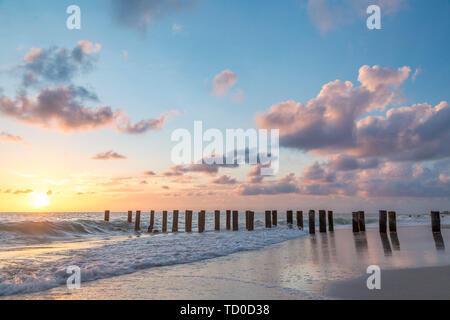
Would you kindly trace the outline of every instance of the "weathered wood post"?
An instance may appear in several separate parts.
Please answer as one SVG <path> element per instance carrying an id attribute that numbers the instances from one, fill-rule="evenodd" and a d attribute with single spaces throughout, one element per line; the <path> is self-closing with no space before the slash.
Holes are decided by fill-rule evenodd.
<path id="1" fill-rule="evenodd" d="M 231 210 L 226 210 L 226 230 L 231 230 Z"/>
<path id="2" fill-rule="evenodd" d="M 288 225 L 293 225 L 293 212 L 292 210 L 288 210 L 286 214 L 286 220 Z"/>
<path id="3" fill-rule="evenodd" d="M 334 211 L 328 211 L 328 228 L 330 232 L 333 232 L 334 230 L 333 212 Z"/>
<path id="4" fill-rule="evenodd" d="M 379 213 L 379 232 L 382 233 L 387 233 L 387 211 L 385 210 L 380 210 Z"/>
<path id="5" fill-rule="evenodd" d="M 189 233 L 192 232 L 192 218 L 193 212 L 189 210 L 186 210 L 185 213 L 185 232 Z"/>
<path id="6" fill-rule="evenodd" d="M 364 211 L 360 211 L 359 210 L 358 215 L 359 231 L 364 232 L 366 231 L 365 222 L 365 215 Z"/>
<path id="7" fill-rule="evenodd" d="M 136 211 L 135 227 L 135 231 L 139 231 L 140 229 L 140 221 L 141 211 Z"/>
<path id="8" fill-rule="evenodd" d="M 272 224 L 273 226 L 277 226 L 277 210 L 273 210 L 272 213 Z"/>
<path id="9" fill-rule="evenodd" d="M 297 211 L 296 213 L 297 223 L 297 227 L 302 230 L 304 229 L 303 218 L 303 211 Z"/>
<path id="10" fill-rule="evenodd" d="M 439 211 L 431 211 L 431 215 L 432 231 L 433 233 L 437 233 L 441 232 L 441 228 L 440 213 Z"/>
<path id="11" fill-rule="evenodd" d="M 168 213 L 167 211 L 163 211 L 162 216 L 162 231 L 163 233 L 167 232 L 167 225 L 168 217 Z"/>
<path id="12" fill-rule="evenodd" d="M 319 229 L 320 233 L 326 233 L 326 211 L 324 210 L 319 210 Z"/>
<path id="13" fill-rule="evenodd" d="M 104 221 L 109 222 L 110 220 L 110 211 L 108 210 L 106 210 L 104 216 Z"/>
<path id="14" fill-rule="evenodd" d="M 249 213 L 249 226 L 248 231 L 253 231 L 254 229 L 254 213 L 255 212 L 251 211 Z"/>
<path id="15" fill-rule="evenodd" d="M 128 223 L 132 223 L 132 211 L 128 211 L 128 215 L 127 220 Z"/>
<path id="16" fill-rule="evenodd" d="M 178 210 L 174 210 L 173 212 L 172 221 L 172 232 L 178 232 L 178 222 L 179 212 Z"/>
<path id="17" fill-rule="evenodd" d="M 248 210 L 245 212 L 245 216 L 246 220 L 245 218 L 246 224 L 246 230 L 249 230 L 249 213 L 250 211 Z"/>
<path id="18" fill-rule="evenodd" d="M 394 211 L 390 211 L 388 212 L 389 220 L 389 231 L 392 232 L 397 232 L 396 217 L 396 212 Z"/>
<path id="19" fill-rule="evenodd" d="M 154 224 L 154 218 L 155 212 L 152 210 L 151 209 L 150 216 L 150 222 L 148 230 L 149 233 L 152 233 L 153 232 Z"/>
<path id="20" fill-rule="evenodd" d="M 203 233 L 205 230 L 205 214 L 206 214 L 204 210 L 203 210 L 198 213 L 198 231 L 199 233 Z"/>
<path id="21" fill-rule="evenodd" d="M 358 212 L 353 212 L 352 215 L 352 222 L 353 232 L 355 233 L 359 232 L 359 225 L 358 216 Z"/>
<path id="22" fill-rule="evenodd" d="M 215 231 L 220 231 L 220 210 L 216 210 L 215 213 Z"/>
<path id="23" fill-rule="evenodd" d="M 232 212 L 233 214 L 233 231 L 238 231 L 239 227 L 238 228 L 238 223 L 239 215 L 238 211 L 234 211 Z"/>
<path id="24" fill-rule="evenodd" d="M 315 212 L 314 210 L 310 210 L 309 213 L 309 233 L 311 234 L 315 234 Z"/>
<path id="25" fill-rule="evenodd" d="M 267 228 L 271 228 L 272 226 L 271 216 L 271 212 L 272 211 L 268 210 L 266 211 L 265 212 L 265 227 Z"/>

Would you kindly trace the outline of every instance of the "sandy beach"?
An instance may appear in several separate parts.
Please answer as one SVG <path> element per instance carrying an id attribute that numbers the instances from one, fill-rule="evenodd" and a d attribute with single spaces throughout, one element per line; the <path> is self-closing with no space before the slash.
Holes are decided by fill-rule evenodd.
<path id="1" fill-rule="evenodd" d="M 397 235 L 389 234 L 383 238 L 375 227 L 369 227 L 366 233 L 353 234 L 349 229 L 339 229 L 333 233 L 309 235 L 252 251 L 241 252 L 222 257 L 185 264 L 152 268 L 125 275 L 84 283 L 80 290 L 69 290 L 64 286 L 41 292 L 3 297 L 5 299 L 185 299 L 384 299 L 450 299 L 450 255 L 444 246 L 450 244 L 450 229 L 444 225 L 442 232 L 442 239 L 435 238 L 428 226 L 400 227 Z M 369 265 L 378 265 L 381 269 L 382 290 L 371 291 L 366 288 L 366 270 Z"/>

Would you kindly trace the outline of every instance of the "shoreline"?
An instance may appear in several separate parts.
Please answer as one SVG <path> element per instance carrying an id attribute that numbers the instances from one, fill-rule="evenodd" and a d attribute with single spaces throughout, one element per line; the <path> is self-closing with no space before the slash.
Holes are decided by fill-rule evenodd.
<path id="1" fill-rule="evenodd" d="M 441 289 L 435 283 L 439 283 L 440 277 L 433 276 L 432 268 L 443 268 L 439 274 L 450 269 L 450 254 L 443 249 L 439 249 L 428 226 L 399 227 L 397 236 L 389 233 L 384 241 L 376 228 L 368 228 L 366 233 L 354 234 L 348 229 L 340 229 L 332 233 L 308 235 L 256 250 L 239 252 L 226 256 L 183 264 L 145 269 L 129 274 L 82 283 L 81 290 L 69 290 L 63 286 L 45 291 L 1 297 L 0 299 L 110 299 L 201 300 L 205 299 L 222 300 L 232 299 L 237 300 L 254 299 L 258 300 L 277 299 L 295 300 L 310 299 L 356 299 L 360 296 L 368 299 L 391 298 L 407 298 L 412 286 L 418 290 L 429 282 L 431 292 L 436 286 L 436 293 Z M 397 279 L 384 285 L 377 295 L 361 294 L 366 282 L 366 270 L 368 265 L 378 264 L 382 270 L 382 280 Z M 442 234 L 444 243 L 450 244 L 450 229 L 444 228 Z M 410 283 L 411 274 L 414 274 L 415 282 Z M 396 283 L 396 287 L 392 288 L 389 283 Z"/>

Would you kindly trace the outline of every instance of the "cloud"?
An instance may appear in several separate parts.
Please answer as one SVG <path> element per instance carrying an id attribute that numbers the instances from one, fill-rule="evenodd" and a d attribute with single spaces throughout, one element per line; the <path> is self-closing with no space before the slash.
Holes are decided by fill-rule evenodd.
<path id="1" fill-rule="evenodd" d="M 369 5 L 379 5 L 383 15 L 387 16 L 395 14 L 400 10 L 405 7 L 406 0 L 344 0 L 340 1 L 326 0 L 308 0 L 306 7 L 308 15 L 313 23 L 323 34 L 336 29 L 340 26 L 352 23 L 357 19 L 363 20 L 367 18 L 366 10 Z"/>
<path id="2" fill-rule="evenodd" d="M 146 176 L 150 176 L 148 177 L 153 176 L 154 176 L 157 174 L 153 171 L 148 171 L 144 172 L 145 177 Z"/>
<path id="3" fill-rule="evenodd" d="M 361 157 L 370 157 L 383 156 L 395 161 L 419 161 L 445 158 L 450 156 L 450 145 L 448 142 L 450 138 L 450 106 L 448 102 L 444 101 L 434 107 L 426 103 L 422 104 L 418 104 L 408 107 L 403 107 L 389 110 L 385 116 L 370 116 L 360 120 L 357 124 L 357 129 L 355 133 L 357 138 L 355 146 L 348 150 L 351 154 Z"/>
<path id="4" fill-rule="evenodd" d="M 223 96 L 227 94 L 230 88 L 234 86 L 238 79 L 238 77 L 236 74 L 229 70 L 225 70 L 215 76 L 213 80 L 213 86 L 212 93 L 218 96 Z"/>
<path id="5" fill-rule="evenodd" d="M 93 67 L 93 65 L 97 58 L 94 54 L 101 50 L 101 44 L 94 44 L 87 40 L 80 40 L 76 47 L 71 50 L 59 47 L 52 47 L 47 49 L 37 48 L 32 48 L 25 54 L 23 64 L 16 68 L 23 72 L 22 79 L 22 84 L 26 87 L 39 84 L 42 82 L 47 82 L 60 84 L 63 83 L 70 83 L 74 77 L 84 72 L 90 71 Z"/>
<path id="6" fill-rule="evenodd" d="M 327 169 L 322 167 L 318 162 L 315 162 L 315 163 L 303 169 L 302 176 L 303 179 L 314 182 L 325 183 L 330 183 L 335 182 L 336 178 L 335 174 L 331 171 Z"/>
<path id="7" fill-rule="evenodd" d="M 29 144 L 25 141 L 24 141 L 22 137 L 15 135 L 2 131 L 0 131 L 0 142 L 5 143 L 20 143 Z"/>
<path id="8" fill-rule="evenodd" d="M 331 169 L 338 171 L 348 171 L 364 169 L 368 169 L 377 168 L 379 165 L 379 160 L 376 158 L 362 159 L 344 154 L 336 155 L 330 157 L 329 162 Z"/>
<path id="9" fill-rule="evenodd" d="M 111 150 L 109 151 L 99 153 L 93 157 L 91 158 L 94 160 L 122 160 L 127 159 L 127 157 L 119 154 Z"/>
<path id="10" fill-rule="evenodd" d="M 257 115 L 256 121 L 259 128 L 280 129 L 280 142 L 282 146 L 299 149 L 305 151 L 325 151 L 346 149 L 355 146 L 357 142 L 357 129 L 356 120 L 367 112 L 377 110 L 384 110 L 389 104 L 393 103 L 397 95 L 397 89 L 409 74 L 410 68 L 404 67 L 395 70 L 386 68 L 363 66 L 359 71 L 360 86 L 356 87 L 349 81 L 335 80 L 324 85 L 318 95 L 304 104 L 293 101 L 283 102 L 273 105 L 267 113 Z"/>
<path id="11" fill-rule="evenodd" d="M 261 183 L 263 180 L 265 176 L 261 175 L 261 168 L 270 168 L 271 164 L 271 163 L 263 165 L 264 164 L 259 163 L 255 165 L 254 165 L 247 174 L 249 183 Z"/>
<path id="12" fill-rule="evenodd" d="M 144 119 L 136 123 L 131 123 L 130 118 L 122 110 L 114 111 L 108 106 L 88 107 L 83 103 L 88 98 L 92 100 L 92 96 L 82 88 L 61 86 L 56 88 L 49 88 L 41 90 L 35 98 L 30 98 L 24 95 L 20 95 L 13 100 L 4 96 L 0 96 L 0 114 L 7 116 L 28 124 L 45 128 L 53 128 L 64 132 L 93 130 L 108 126 L 113 127 L 119 132 L 134 134 L 141 134 L 151 131 L 161 129 L 167 117 L 165 114 L 156 119 Z"/>
<path id="13" fill-rule="evenodd" d="M 20 195 L 33 193 L 35 191 L 31 189 L 20 190 L 16 190 L 14 191 L 10 189 L 8 189 L 3 191 L 2 192 L 2 193 L 7 194 Z"/>
<path id="14" fill-rule="evenodd" d="M 119 25 L 145 32 L 151 22 L 160 18 L 190 7 L 195 4 L 196 0 L 111 0 L 114 19 Z"/>
<path id="15" fill-rule="evenodd" d="M 84 130 L 88 130 L 109 125 L 114 121 L 114 113 L 110 107 L 105 107 L 89 108 L 81 104 L 79 97 L 80 93 L 72 88 L 66 87 L 58 87 L 54 89 L 45 89 L 41 91 L 35 99 L 31 99 L 26 96 L 18 96 L 14 101 L 4 96 L 0 96 L 0 113 L 26 123 L 47 128 L 52 127 L 65 131 Z"/>
<path id="16" fill-rule="evenodd" d="M 239 186 L 237 193 L 244 196 L 265 195 L 274 195 L 285 194 L 298 193 L 299 191 L 295 175 L 293 174 L 289 174 L 274 182 L 268 182 L 261 184 L 252 184 L 246 183 Z"/>
<path id="17" fill-rule="evenodd" d="M 211 183 L 215 184 L 226 185 L 232 185 L 237 183 L 237 181 L 236 179 L 226 175 L 223 175 L 215 179 L 211 180 Z"/>
<path id="18" fill-rule="evenodd" d="M 167 114 L 162 114 L 159 118 L 151 119 L 143 119 L 136 123 L 132 124 L 130 120 L 129 116 L 120 111 L 115 114 L 116 123 L 116 127 L 119 132 L 124 132 L 130 134 L 140 134 L 144 133 L 148 131 L 155 131 L 160 129 L 163 127 L 164 123 L 167 118 Z"/>

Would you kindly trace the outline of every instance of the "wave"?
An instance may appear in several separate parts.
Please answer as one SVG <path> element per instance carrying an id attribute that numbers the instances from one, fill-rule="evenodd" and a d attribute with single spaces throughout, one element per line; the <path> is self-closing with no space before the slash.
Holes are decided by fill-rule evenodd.
<path id="1" fill-rule="evenodd" d="M 302 236 L 307 233 L 296 228 L 281 227 L 271 229 L 261 229 L 250 232 L 244 230 L 236 232 L 231 231 L 198 233 L 163 234 L 145 237 L 137 237 L 125 239 L 110 239 L 94 246 L 80 248 L 75 246 L 56 253 L 49 251 L 46 255 L 39 251 L 34 258 L 30 256 L 25 265 L 13 259 L 0 270 L 0 296 L 3 296 L 47 290 L 58 286 L 65 285 L 69 276 L 66 272 L 68 267 L 74 265 L 80 268 L 82 282 L 90 281 L 132 273 L 143 269 L 189 263 L 224 256 L 242 251 L 254 250 Z"/>
<path id="2" fill-rule="evenodd" d="M 9 243 L 21 243 L 26 242 L 41 243 L 58 240 L 72 240 L 78 238 L 93 236 L 109 236 L 129 234 L 133 229 L 131 225 L 125 222 L 117 221 L 107 223 L 102 221 L 84 220 L 77 220 L 73 221 L 32 221 L 6 222 L 0 223 L 0 239 Z"/>

